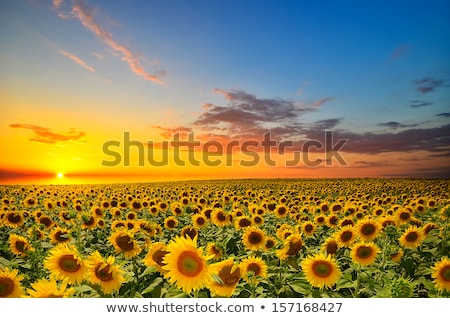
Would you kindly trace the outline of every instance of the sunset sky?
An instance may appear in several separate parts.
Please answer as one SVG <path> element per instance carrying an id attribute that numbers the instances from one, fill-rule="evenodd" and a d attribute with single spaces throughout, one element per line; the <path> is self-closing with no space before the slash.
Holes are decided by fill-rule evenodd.
<path id="1" fill-rule="evenodd" d="M 337 177 L 450 177 L 450 1 L 281 1 L 151 0 L 147 1 L 103 0 L 9 0 L 0 2 L 0 184 L 138 182 L 168 180 L 232 178 Z M 147 155 L 152 149 L 155 159 L 162 158 L 164 140 L 169 143 L 168 164 L 157 166 L 149 162 Z M 177 131 L 182 142 L 194 138 L 196 147 L 181 146 L 178 155 L 172 145 Z M 312 145 L 296 164 L 287 165 L 308 143 Z M 260 143 L 269 131 L 274 145 L 267 149 Z M 175 155 L 187 162 L 185 166 L 177 165 Z M 188 156 L 195 157 L 199 164 L 187 163 Z M 205 160 L 211 161 L 220 162 L 214 167 Z M 287 145 L 281 153 L 279 144 Z M 218 144 L 224 147 L 219 155 Z M 139 165 L 139 151 L 143 157 Z M 117 164 L 107 164 L 119 159 Z"/>

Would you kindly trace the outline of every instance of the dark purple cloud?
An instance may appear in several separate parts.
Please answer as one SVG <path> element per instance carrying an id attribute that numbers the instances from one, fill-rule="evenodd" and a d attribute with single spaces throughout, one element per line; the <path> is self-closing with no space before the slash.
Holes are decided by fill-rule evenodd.
<path id="1" fill-rule="evenodd" d="M 441 79 L 437 79 L 430 77 L 422 77 L 424 78 L 414 80 L 413 83 L 416 87 L 416 90 L 421 93 L 425 94 L 437 90 L 435 89 L 444 85 L 445 81 Z"/>
<path id="2" fill-rule="evenodd" d="M 434 103 L 430 102 L 422 101 L 415 100 L 410 102 L 410 107 L 414 108 L 418 108 L 428 106 L 430 106 Z"/>
<path id="3" fill-rule="evenodd" d="M 418 125 L 419 124 L 402 124 L 398 122 L 392 121 L 388 122 L 382 123 L 378 123 L 379 126 L 381 126 L 390 128 L 394 129 L 401 128 L 414 127 Z"/>

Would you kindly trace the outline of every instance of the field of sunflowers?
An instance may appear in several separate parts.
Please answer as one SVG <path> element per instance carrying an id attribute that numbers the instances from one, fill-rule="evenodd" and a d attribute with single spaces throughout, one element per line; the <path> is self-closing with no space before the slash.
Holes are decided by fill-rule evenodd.
<path id="1" fill-rule="evenodd" d="M 242 298 L 336 297 L 348 298 L 371 297 L 450 297 L 450 207 L 449 180 L 419 179 L 264 179 L 258 180 L 229 180 L 128 184 L 78 185 L 0 185 L 0 297 L 152 297 L 156 298 L 191 297 L 238 297 Z"/>

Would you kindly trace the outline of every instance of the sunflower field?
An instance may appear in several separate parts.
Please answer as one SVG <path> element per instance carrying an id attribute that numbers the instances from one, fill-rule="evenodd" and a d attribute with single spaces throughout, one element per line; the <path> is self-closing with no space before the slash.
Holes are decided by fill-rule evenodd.
<path id="1" fill-rule="evenodd" d="M 0 297 L 90 297 L 141 298 L 205 297 L 276 298 L 309 297 L 372 298 L 450 297 L 450 218 L 449 179 L 250 179 L 241 180 L 192 181 L 137 184 L 0 186 Z"/>

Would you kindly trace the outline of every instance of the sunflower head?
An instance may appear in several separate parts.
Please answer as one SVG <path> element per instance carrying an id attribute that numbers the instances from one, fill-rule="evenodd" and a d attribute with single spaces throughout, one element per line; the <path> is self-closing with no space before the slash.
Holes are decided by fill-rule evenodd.
<path id="1" fill-rule="evenodd" d="M 156 267 L 159 272 L 164 273 L 163 266 L 166 265 L 163 261 L 164 257 L 169 253 L 166 249 L 166 245 L 162 242 L 156 242 L 151 245 L 149 250 L 143 261 L 146 266 L 152 266 Z"/>
<path id="2" fill-rule="evenodd" d="M 279 259 L 283 260 L 291 256 L 297 255 L 302 249 L 303 245 L 303 241 L 300 234 L 292 234 L 284 241 L 283 246 L 280 250 L 277 251 L 276 254 Z"/>
<path id="3" fill-rule="evenodd" d="M 26 256 L 35 249 L 30 245 L 30 244 L 27 238 L 16 234 L 10 234 L 9 239 L 10 249 L 13 254 L 20 256 Z"/>
<path id="4" fill-rule="evenodd" d="M 415 226 L 410 226 L 402 235 L 399 239 L 400 244 L 405 247 L 412 248 L 417 248 L 422 242 L 425 236 L 422 230 L 418 228 Z"/>
<path id="5" fill-rule="evenodd" d="M 207 286 L 211 291 L 214 295 L 226 297 L 231 297 L 241 277 L 241 270 L 239 266 L 234 264 L 233 259 L 228 259 L 211 265 L 211 273 L 215 279 L 210 280 Z"/>
<path id="6" fill-rule="evenodd" d="M 167 248 L 168 253 L 164 256 L 163 261 L 165 264 L 162 269 L 166 270 L 165 276 L 168 280 L 170 284 L 174 284 L 188 295 L 191 291 L 203 288 L 210 278 L 210 269 L 206 262 L 207 262 L 208 258 L 204 256 L 202 248 L 197 248 L 197 235 L 193 240 L 189 237 L 180 237 L 178 236 L 168 243 Z"/>
<path id="7" fill-rule="evenodd" d="M 87 269 L 84 261 L 79 254 L 75 246 L 64 243 L 58 245 L 50 250 L 48 255 L 44 262 L 44 267 L 52 273 L 57 279 L 61 279 L 68 278 L 68 282 L 71 284 L 77 284 L 81 282 L 84 278 Z"/>
<path id="8" fill-rule="evenodd" d="M 372 242 L 365 242 L 361 243 L 357 243 L 352 246 L 350 255 L 351 253 L 352 260 L 356 263 L 363 265 L 369 265 L 375 262 L 376 257 L 380 251 L 379 247 Z"/>
<path id="9" fill-rule="evenodd" d="M 434 281 L 436 287 L 439 291 L 443 291 L 444 289 L 450 292 L 450 259 L 446 257 L 442 257 L 440 261 L 436 262 L 432 268 L 432 277 Z"/>
<path id="10" fill-rule="evenodd" d="M 23 296 L 24 294 L 23 288 L 21 284 L 23 277 L 20 275 L 18 275 L 18 269 L 11 270 L 6 268 L 4 269 L 0 269 L 0 298 L 18 298 Z"/>
<path id="11" fill-rule="evenodd" d="M 301 265 L 302 269 L 306 276 L 307 281 L 314 287 L 323 288 L 325 287 L 330 288 L 337 283 L 341 275 L 341 272 L 334 259 L 332 259 L 330 254 L 327 255 L 323 254 L 314 254 L 316 255 L 310 256 L 302 260 Z"/>
<path id="12" fill-rule="evenodd" d="M 123 253 L 125 257 L 130 258 L 134 257 L 140 253 L 142 249 L 138 242 L 134 237 L 134 231 L 126 230 L 127 229 L 122 229 L 112 233 L 109 239 L 115 249 L 117 253 Z"/>
<path id="13" fill-rule="evenodd" d="M 75 288 L 67 288 L 68 282 L 68 278 L 63 279 L 59 285 L 58 283 L 53 275 L 50 275 L 49 280 L 45 279 L 41 279 L 31 284 L 31 288 L 27 290 L 31 297 L 36 298 L 68 298 L 72 296 L 75 292 Z"/>
<path id="14" fill-rule="evenodd" d="M 250 281 L 250 279 L 255 279 L 255 283 L 257 278 L 265 278 L 267 275 L 267 266 L 265 262 L 261 257 L 257 257 L 257 256 L 252 255 L 242 260 L 240 267 L 242 271 L 242 278 L 247 281 Z"/>
<path id="15" fill-rule="evenodd" d="M 98 285 L 102 289 L 104 293 L 109 294 L 120 289 L 121 286 L 125 279 L 122 275 L 123 273 L 119 266 L 115 264 L 115 260 L 114 256 L 110 256 L 105 260 L 98 251 L 94 251 L 89 257 L 87 261 L 88 271 L 88 280 L 92 283 Z"/>
<path id="16" fill-rule="evenodd" d="M 266 240 L 266 236 L 265 232 L 261 229 L 256 227 L 248 227 L 243 234 L 242 238 L 244 246 L 248 249 L 254 251 L 260 250 L 261 249 L 265 246 Z"/>

